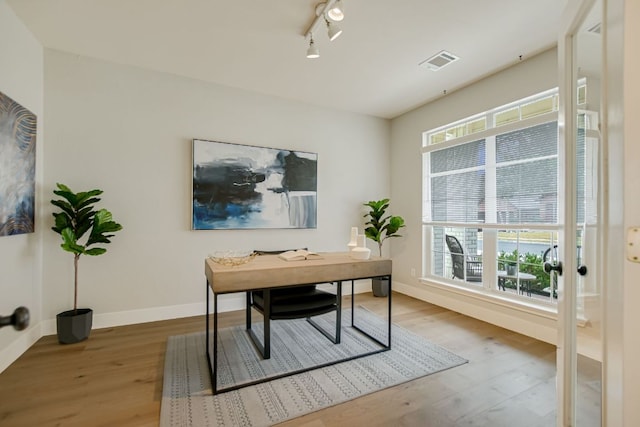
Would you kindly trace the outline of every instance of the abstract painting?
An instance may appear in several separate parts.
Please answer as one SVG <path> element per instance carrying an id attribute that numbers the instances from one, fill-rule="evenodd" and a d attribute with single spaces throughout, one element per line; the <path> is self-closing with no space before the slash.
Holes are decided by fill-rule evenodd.
<path id="1" fill-rule="evenodd" d="M 34 232 L 35 178 L 35 156 L 37 119 L 35 115 L 0 91 L 0 236 L 14 235 Z"/>
<path id="2" fill-rule="evenodd" d="M 192 229 L 197 230 L 228 229 L 283 228 L 316 228 L 317 212 L 317 154 L 305 152 L 193 139 L 193 176 Z"/>

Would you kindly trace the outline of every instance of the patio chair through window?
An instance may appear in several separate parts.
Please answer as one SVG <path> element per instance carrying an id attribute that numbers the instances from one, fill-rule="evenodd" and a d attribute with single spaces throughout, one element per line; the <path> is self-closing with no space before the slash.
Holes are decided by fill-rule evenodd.
<path id="1" fill-rule="evenodd" d="M 465 256 L 462 246 L 456 237 L 452 235 L 445 235 L 445 240 L 451 256 L 453 273 L 452 278 L 457 278 L 465 281 L 474 282 L 482 282 L 482 264 L 481 257 L 474 255 L 473 256 L 467 255 Z"/>

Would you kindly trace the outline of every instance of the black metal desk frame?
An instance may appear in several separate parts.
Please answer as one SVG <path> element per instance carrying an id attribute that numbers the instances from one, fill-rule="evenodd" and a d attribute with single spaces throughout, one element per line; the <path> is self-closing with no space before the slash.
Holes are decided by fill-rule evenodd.
<path id="1" fill-rule="evenodd" d="M 213 313 L 210 313 L 210 291 L 213 289 L 207 278 L 206 285 L 206 312 L 205 316 L 206 330 L 206 353 L 213 394 L 218 394 L 273 380 L 290 376 L 316 369 L 376 354 L 391 350 L 391 333 L 392 325 L 391 318 L 392 296 L 392 278 L 390 274 L 386 276 L 374 276 L 376 277 L 388 277 L 389 289 L 387 299 L 388 306 L 387 321 L 387 343 L 383 342 L 374 337 L 355 324 L 355 303 L 354 282 L 357 280 L 370 279 L 374 277 L 365 277 L 348 279 L 351 281 L 351 326 L 356 330 L 377 344 L 382 347 L 379 349 L 349 357 L 280 374 L 236 385 L 223 388 L 218 388 L 217 380 L 218 344 L 218 295 L 213 291 Z M 265 301 L 269 298 L 270 290 L 279 288 L 271 288 L 269 289 L 251 289 L 254 290 L 262 290 L 265 294 Z M 210 327 L 211 316 L 213 319 L 213 341 L 211 344 L 210 335 L 211 325 Z M 337 289 L 341 292 L 343 281 L 334 281 L 338 284 Z M 211 354 L 211 345 L 213 345 L 213 358 Z M 310 284 L 299 284 L 298 286 L 304 286 Z M 252 333 L 250 329 L 246 333 Z"/>

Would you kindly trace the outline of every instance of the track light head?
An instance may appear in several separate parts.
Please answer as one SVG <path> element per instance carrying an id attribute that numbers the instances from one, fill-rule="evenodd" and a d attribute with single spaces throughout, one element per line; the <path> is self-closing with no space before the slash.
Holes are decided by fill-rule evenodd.
<path id="1" fill-rule="evenodd" d="M 310 59 L 314 59 L 319 57 L 319 51 L 317 47 L 316 47 L 314 43 L 313 37 L 311 34 L 310 40 L 309 47 L 307 51 L 306 57 Z"/>
<path id="2" fill-rule="evenodd" d="M 344 9 L 343 7 L 342 0 L 337 0 L 331 7 L 331 9 L 327 12 L 328 18 L 334 21 L 338 22 L 343 20 L 344 18 Z"/>
<path id="3" fill-rule="evenodd" d="M 321 23 L 323 19 L 327 26 L 328 39 L 329 38 L 331 42 L 341 35 L 342 29 L 333 21 L 341 21 L 344 17 L 342 4 L 342 0 L 327 0 L 317 4 L 315 10 L 316 17 L 311 25 L 304 34 L 305 39 L 309 37 L 309 46 L 307 50 L 307 58 L 319 58 L 319 51 L 315 46 L 313 38 L 313 33 Z"/>
<path id="4" fill-rule="evenodd" d="M 326 25 L 327 23 L 328 36 L 330 40 L 331 41 L 335 40 L 337 37 L 341 35 L 342 31 L 336 24 L 331 22 L 327 19 L 325 17 Z"/>

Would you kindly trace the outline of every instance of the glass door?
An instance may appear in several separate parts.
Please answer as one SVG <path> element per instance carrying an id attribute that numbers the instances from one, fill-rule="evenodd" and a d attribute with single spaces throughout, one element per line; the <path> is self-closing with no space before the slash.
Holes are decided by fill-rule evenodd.
<path id="1" fill-rule="evenodd" d="M 600 141 L 602 46 L 602 20 L 603 0 L 576 0 L 570 2 L 563 21 L 564 27 L 559 44 L 559 63 L 561 71 L 560 98 L 560 165 L 565 167 L 559 178 L 559 192 L 565 196 L 560 198 L 559 217 L 562 227 L 559 235 L 557 253 L 548 263 L 547 269 L 558 281 L 557 426 L 601 426 L 602 350 L 601 324 L 602 312 L 600 266 L 601 219 L 599 194 L 601 170 Z"/>
<path id="2" fill-rule="evenodd" d="M 576 216 L 577 223 L 576 270 L 576 317 L 577 363 L 576 426 L 602 426 L 602 412 L 601 405 L 602 375 L 602 339 L 601 332 L 602 310 L 600 270 L 598 260 L 602 259 L 600 252 L 601 231 L 600 224 L 599 170 L 601 146 L 600 139 L 602 56 L 602 0 L 595 0 L 578 28 L 575 40 L 576 62 L 577 66 L 575 79 L 576 101 Z"/>

